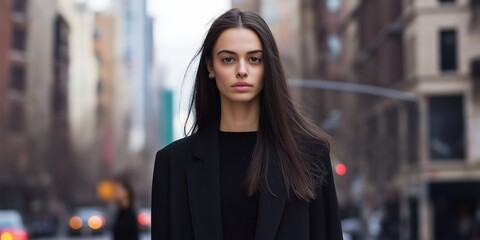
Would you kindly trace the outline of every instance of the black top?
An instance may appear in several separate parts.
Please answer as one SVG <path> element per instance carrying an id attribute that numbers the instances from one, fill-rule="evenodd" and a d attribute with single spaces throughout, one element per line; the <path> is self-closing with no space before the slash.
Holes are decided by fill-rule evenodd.
<path id="1" fill-rule="evenodd" d="M 151 236 L 153 240 L 216 240 L 223 239 L 223 233 L 220 192 L 219 151 L 219 131 L 220 121 L 217 119 L 188 137 L 175 141 L 159 151 L 156 156 L 152 184 L 152 229 Z M 282 173 L 270 163 L 267 179 L 262 176 L 258 193 L 258 214 L 256 220 L 256 240 L 292 239 L 297 240 L 343 240 L 335 188 L 328 148 L 322 142 L 312 143 L 308 145 L 318 145 L 314 154 L 306 156 L 325 171 L 325 178 L 316 190 L 317 198 L 307 203 L 294 198 L 287 200 L 286 190 L 283 185 Z M 269 180 L 269 188 L 265 187 L 264 180 Z M 271 156 L 270 161 L 276 160 Z"/>
<path id="2" fill-rule="evenodd" d="M 258 199 L 257 193 L 251 197 L 247 196 L 245 180 L 251 157 L 255 146 L 257 134 L 256 132 L 219 132 L 219 150 L 220 184 L 221 210 L 224 240 L 249 239 L 254 239 L 257 221 Z"/>
<path id="3" fill-rule="evenodd" d="M 113 228 L 113 240 L 139 240 L 139 231 L 137 223 L 137 219 L 135 211 L 132 207 L 129 207 L 124 209 L 120 208 L 116 216 L 115 222 Z"/>

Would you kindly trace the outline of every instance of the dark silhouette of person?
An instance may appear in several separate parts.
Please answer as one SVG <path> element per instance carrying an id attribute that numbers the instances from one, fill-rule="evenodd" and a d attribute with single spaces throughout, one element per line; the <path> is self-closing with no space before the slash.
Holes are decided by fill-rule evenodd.
<path id="1" fill-rule="evenodd" d="M 133 207 L 134 199 L 134 194 L 130 184 L 125 181 L 117 181 L 115 188 L 115 199 L 118 206 L 117 214 L 114 220 L 113 233 L 113 240 L 139 240 L 139 229 L 136 219 L 137 221 L 136 213 Z"/>

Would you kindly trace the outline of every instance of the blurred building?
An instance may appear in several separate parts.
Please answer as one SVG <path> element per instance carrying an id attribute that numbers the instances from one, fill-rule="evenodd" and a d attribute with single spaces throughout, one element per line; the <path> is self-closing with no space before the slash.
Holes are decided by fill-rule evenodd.
<path id="1" fill-rule="evenodd" d="M 332 164 L 334 168 L 341 163 L 346 164 L 349 174 L 337 178 L 336 182 L 339 202 L 342 207 L 342 216 L 347 217 L 357 212 L 349 213 L 353 210 L 346 207 L 360 197 L 350 195 L 349 185 L 355 176 L 354 172 L 358 170 L 358 162 L 350 160 L 350 155 L 353 150 L 351 146 L 351 133 L 354 129 L 349 123 L 351 118 L 355 119 L 351 113 L 353 100 L 353 94 L 322 89 L 314 89 L 302 88 L 301 102 L 305 107 L 304 113 L 325 131 L 332 136 Z M 310 55 L 310 59 L 303 71 L 303 79 L 344 82 L 354 82 L 353 76 L 345 77 L 349 62 L 344 56 L 346 52 L 344 45 L 351 43 L 342 39 L 342 31 L 348 26 L 342 20 L 345 6 L 359 4 L 356 0 L 349 1 L 329 0 L 327 1 L 314 1 L 304 8 L 312 17 L 304 20 L 309 23 L 304 25 L 311 25 L 313 47 L 306 44 L 302 44 L 304 55 Z"/>
<path id="2" fill-rule="evenodd" d="M 71 143 L 69 137 L 68 111 L 69 53 L 69 28 L 62 15 L 56 11 L 56 1 L 2 0 L 0 8 L 2 19 L 0 28 L 2 32 L 0 58 L 1 91 L 0 124 L 0 193 L 0 208 L 15 209 L 27 215 L 27 222 L 52 214 L 61 208 L 59 199 L 69 203 L 73 180 L 69 177 L 73 170 L 70 160 L 71 154 Z"/>
<path id="3" fill-rule="evenodd" d="M 418 232 L 419 239 L 460 239 L 474 236 L 479 237 L 478 227 L 480 223 L 479 215 L 480 211 L 480 157 L 479 150 L 480 112 L 478 84 L 478 69 L 473 68 L 480 58 L 480 28 L 478 22 L 480 11 L 480 2 L 463 0 L 434 0 L 429 1 L 403 1 L 404 28 L 403 41 L 405 48 L 405 70 L 404 79 L 406 87 L 419 95 L 419 144 L 417 159 L 404 164 L 402 175 L 399 179 L 402 189 L 402 202 L 409 210 L 408 219 L 418 219 L 419 226 L 418 231 L 413 225 L 410 229 L 411 234 Z M 464 225 L 472 224 L 469 228 Z"/>
<path id="4" fill-rule="evenodd" d="M 57 0 L 57 10 L 64 18 L 69 27 L 68 39 L 70 39 L 68 52 L 69 52 L 68 89 L 68 121 L 70 129 L 70 136 L 72 144 L 72 157 L 69 159 L 76 172 L 68 176 L 75 181 L 75 191 L 69 194 L 73 201 L 70 207 L 85 204 L 92 204 L 97 202 L 95 191 L 97 183 L 103 176 L 103 172 L 99 160 L 99 155 L 96 129 L 97 123 L 97 103 L 98 101 L 97 90 L 99 70 L 94 50 L 95 13 L 89 10 L 86 2 L 82 2 L 71 0 Z"/>
<path id="5" fill-rule="evenodd" d="M 27 23 L 28 15 L 27 1 L 23 1 L 1 0 L 0 5 L 0 54 L 0 192 L 5 193 L 0 195 L 0 208 L 24 209 L 29 206 L 25 196 L 27 193 L 27 180 L 25 176 L 33 171 L 29 152 L 28 140 L 29 130 L 27 126 L 28 79 L 27 72 L 28 68 L 27 49 L 28 41 L 27 37 L 29 28 Z"/>
<path id="6" fill-rule="evenodd" d="M 372 96 L 339 94 L 335 106 L 350 117 L 341 122 L 340 128 L 350 130 L 340 132 L 339 136 L 350 141 L 345 141 L 344 148 L 352 168 L 349 192 L 356 201 L 350 204 L 359 209 L 362 217 L 371 222 L 376 213 L 381 213 L 381 230 L 377 233 L 392 239 L 461 239 L 474 236 L 480 222 L 477 215 L 480 211 L 478 189 L 480 185 L 478 126 L 478 92 L 475 87 L 478 79 L 475 74 L 480 51 L 478 24 L 478 1 L 446 1 L 442 0 L 406 1 L 342 1 L 340 35 L 342 39 L 341 76 L 338 81 L 352 82 L 415 93 L 418 97 L 416 102 L 406 102 L 394 99 Z"/>
<path id="7" fill-rule="evenodd" d="M 138 196 L 144 203 L 150 199 L 150 186 L 154 156 L 155 152 L 158 148 L 157 124 L 159 111 L 154 102 L 159 98 L 158 93 L 152 86 L 153 44 L 153 20 L 147 13 L 147 0 L 124 0 L 113 2 L 113 8 L 118 18 L 118 23 L 116 28 L 118 32 L 117 57 L 118 64 L 115 91 L 114 136 L 115 162 L 113 170 L 116 175 L 129 175 L 133 180 Z"/>
<path id="8" fill-rule="evenodd" d="M 381 215 L 381 224 L 376 231 L 369 230 L 369 235 L 381 235 L 390 239 L 398 239 L 400 232 L 400 199 L 399 194 L 401 185 L 396 184 L 396 178 L 401 175 L 399 170 L 403 163 L 410 157 L 415 158 L 417 151 L 416 107 L 415 103 L 405 102 L 392 98 L 384 98 L 367 95 L 352 95 L 348 101 L 340 106 L 348 118 L 343 123 L 348 132 L 343 131 L 342 136 L 346 139 L 344 147 L 349 154 L 346 158 L 352 166 L 351 178 L 352 186 L 360 189 L 350 189 L 357 202 L 350 203 L 369 224 L 373 225 L 375 217 Z M 342 59 L 345 64 L 342 68 L 342 81 L 404 91 L 409 91 L 405 86 L 405 81 L 403 68 L 404 56 L 401 25 L 403 20 L 401 1 L 359 1 L 355 4 L 345 5 L 342 12 L 342 32 L 344 49 Z"/>
<path id="9" fill-rule="evenodd" d="M 103 178 L 108 179 L 112 174 L 112 170 L 115 158 L 114 145 L 114 130 L 113 126 L 115 105 L 115 81 L 117 78 L 117 68 L 116 53 L 117 35 L 116 30 L 117 18 L 111 11 L 95 12 L 95 29 L 93 33 L 94 43 L 94 51 L 98 65 L 98 79 L 96 89 L 97 95 L 96 118 L 96 136 L 99 166 L 98 170 L 102 172 Z"/>
<path id="10" fill-rule="evenodd" d="M 137 179 L 134 183 L 143 206 L 149 197 L 151 176 L 154 152 L 158 146 L 158 137 L 155 125 L 159 117 L 159 110 L 151 103 L 162 100 L 151 87 L 150 65 L 152 61 L 153 21 L 146 15 L 146 1 L 113 1 L 112 8 L 104 12 L 97 12 L 92 9 L 89 1 L 69 0 L 0 0 L 0 109 L 0 209 L 16 209 L 23 213 L 28 225 L 36 218 L 66 214 L 69 209 L 82 205 L 101 204 L 96 189 L 102 181 L 118 175 L 127 175 Z"/>

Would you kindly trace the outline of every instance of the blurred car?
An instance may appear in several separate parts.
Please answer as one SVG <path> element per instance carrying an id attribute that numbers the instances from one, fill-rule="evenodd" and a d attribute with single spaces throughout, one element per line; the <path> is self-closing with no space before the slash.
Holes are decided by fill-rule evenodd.
<path id="1" fill-rule="evenodd" d="M 34 238 L 41 237 L 48 237 L 56 235 L 58 227 L 58 218 L 56 215 L 52 214 L 44 214 L 40 215 L 32 216 L 27 222 L 27 226 L 30 237 Z"/>
<path id="2" fill-rule="evenodd" d="M 74 213 L 68 220 L 68 233 L 71 235 L 80 235 L 84 236 L 99 235 L 105 233 L 107 230 L 107 216 L 105 212 L 99 208 L 93 207 L 82 207 L 77 209 Z"/>
<path id="3" fill-rule="evenodd" d="M 28 240 L 28 235 L 23 222 L 21 215 L 17 211 L 11 210 L 0 210 L 0 239 L 19 240 Z"/>
<path id="4" fill-rule="evenodd" d="M 139 228 L 141 232 L 150 232 L 151 230 L 151 209 L 149 208 L 141 208 L 138 212 L 137 216 L 137 220 Z"/>

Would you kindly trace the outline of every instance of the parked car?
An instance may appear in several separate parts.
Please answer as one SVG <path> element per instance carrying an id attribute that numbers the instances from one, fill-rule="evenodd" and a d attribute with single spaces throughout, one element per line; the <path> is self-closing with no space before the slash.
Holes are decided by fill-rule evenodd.
<path id="1" fill-rule="evenodd" d="M 151 209 L 149 208 L 141 208 L 138 212 L 137 216 L 137 220 L 139 228 L 141 232 L 150 232 L 151 230 Z"/>
<path id="2" fill-rule="evenodd" d="M 28 240 L 28 234 L 24 225 L 21 215 L 17 211 L 13 210 L 0 210 L 0 239 L 19 240 Z"/>
<path id="3" fill-rule="evenodd" d="M 74 213 L 68 220 L 68 231 L 70 235 L 78 235 L 87 236 L 103 234 L 107 231 L 107 216 L 105 212 L 99 208 L 93 207 L 82 207 L 77 209 Z"/>
<path id="4" fill-rule="evenodd" d="M 59 220 L 57 216 L 53 214 L 49 214 L 45 213 L 47 214 L 41 214 L 33 216 L 32 216 L 28 219 L 26 224 L 27 224 L 28 231 L 31 238 L 44 237 L 49 237 L 53 236 L 57 234 L 58 224 L 58 220 Z"/>

